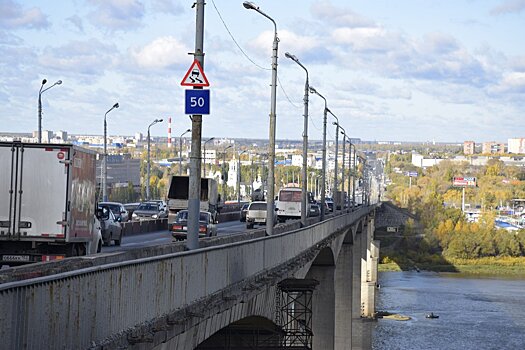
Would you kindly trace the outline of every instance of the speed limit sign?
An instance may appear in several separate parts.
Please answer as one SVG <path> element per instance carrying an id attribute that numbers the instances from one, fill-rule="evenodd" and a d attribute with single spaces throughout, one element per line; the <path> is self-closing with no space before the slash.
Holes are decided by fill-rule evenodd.
<path id="1" fill-rule="evenodd" d="M 206 115 L 210 114 L 210 90 L 198 89 L 186 89 L 185 92 L 185 114 L 194 115 Z"/>

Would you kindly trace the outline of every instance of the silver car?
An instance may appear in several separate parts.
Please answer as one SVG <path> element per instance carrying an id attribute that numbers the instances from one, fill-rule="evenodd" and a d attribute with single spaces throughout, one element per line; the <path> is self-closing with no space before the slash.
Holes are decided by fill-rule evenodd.
<path id="1" fill-rule="evenodd" d="M 120 218 L 121 222 L 126 222 L 130 220 L 131 219 L 128 212 L 125 208 L 123 204 L 118 202 L 101 202 L 100 201 L 99 206 L 103 207 L 107 207 L 112 211 L 116 218 Z"/>
<path id="2" fill-rule="evenodd" d="M 158 219 L 167 218 L 167 213 L 163 210 L 161 210 L 159 203 L 153 202 L 144 202 L 139 205 L 135 210 L 132 215 L 132 219 L 135 221 L 154 219 Z"/>

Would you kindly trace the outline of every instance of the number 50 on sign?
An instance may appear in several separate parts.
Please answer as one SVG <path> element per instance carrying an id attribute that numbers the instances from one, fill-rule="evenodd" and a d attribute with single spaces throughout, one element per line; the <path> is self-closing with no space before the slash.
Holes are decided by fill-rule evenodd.
<path id="1" fill-rule="evenodd" d="M 196 89 L 186 89 L 185 92 L 185 114 L 204 115 L 210 114 L 210 90 Z"/>

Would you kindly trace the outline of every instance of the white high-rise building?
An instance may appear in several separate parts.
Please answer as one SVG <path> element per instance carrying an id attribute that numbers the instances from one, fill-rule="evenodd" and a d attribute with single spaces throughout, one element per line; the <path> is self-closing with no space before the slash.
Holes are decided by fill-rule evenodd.
<path id="1" fill-rule="evenodd" d="M 513 139 L 508 139 L 508 153 L 520 154 L 524 154 L 525 152 L 525 138 L 511 138 Z"/>

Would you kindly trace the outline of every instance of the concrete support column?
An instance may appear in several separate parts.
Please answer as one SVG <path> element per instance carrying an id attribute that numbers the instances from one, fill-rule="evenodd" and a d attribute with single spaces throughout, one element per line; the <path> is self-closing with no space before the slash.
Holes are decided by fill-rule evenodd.
<path id="1" fill-rule="evenodd" d="M 367 318 L 372 318 L 375 312 L 375 300 L 376 282 L 364 282 L 361 289 L 362 291 L 362 312 L 361 316 Z"/>
<path id="2" fill-rule="evenodd" d="M 377 246 L 373 244 L 374 229 L 374 222 L 373 218 L 369 218 L 367 223 L 366 236 L 364 244 L 366 245 L 365 256 L 363 262 L 365 266 L 361 271 L 366 275 L 361 278 L 362 283 L 361 290 L 361 316 L 369 318 L 373 317 L 375 310 L 375 299 L 377 279 L 377 268 L 379 253 L 378 244 Z"/>
<path id="3" fill-rule="evenodd" d="M 352 349 L 352 310 L 353 302 L 352 298 L 353 290 L 353 244 L 343 244 L 337 260 L 335 272 L 335 350 L 348 350 Z M 350 231 L 349 235 L 353 234 Z"/>
<path id="4" fill-rule="evenodd" d="M 379 240 L 372 240 L 371 251 L 371 258 L 370 274 L 371 276 L 370 281 L 376 283 L 377 286 L 378 280 L 378 262 L 379 258 L 380 242 Z"/>
<path id="5" fill-rule="evenodd" d="M 363 233 L 359 233 L 355 235 L 354 243 L 352 246 L 353 269 L 352 278 L 352 316 L 354 319 L 360 317 L 361 303 L 361 261 L 361 238 L 363 235 Z"/>
<path id="6" fill-rule="evenodd" d="M 334 281 L 335 271 L 335 266 L 312 266 L 306 277 L 311 278 L 320 282 L 313 294 L 312 305 L 312 320 L 313 342 L 312 346 L 313 350 L 330 350 L 334 349 L 335 330 L 335 285 Z"/>

